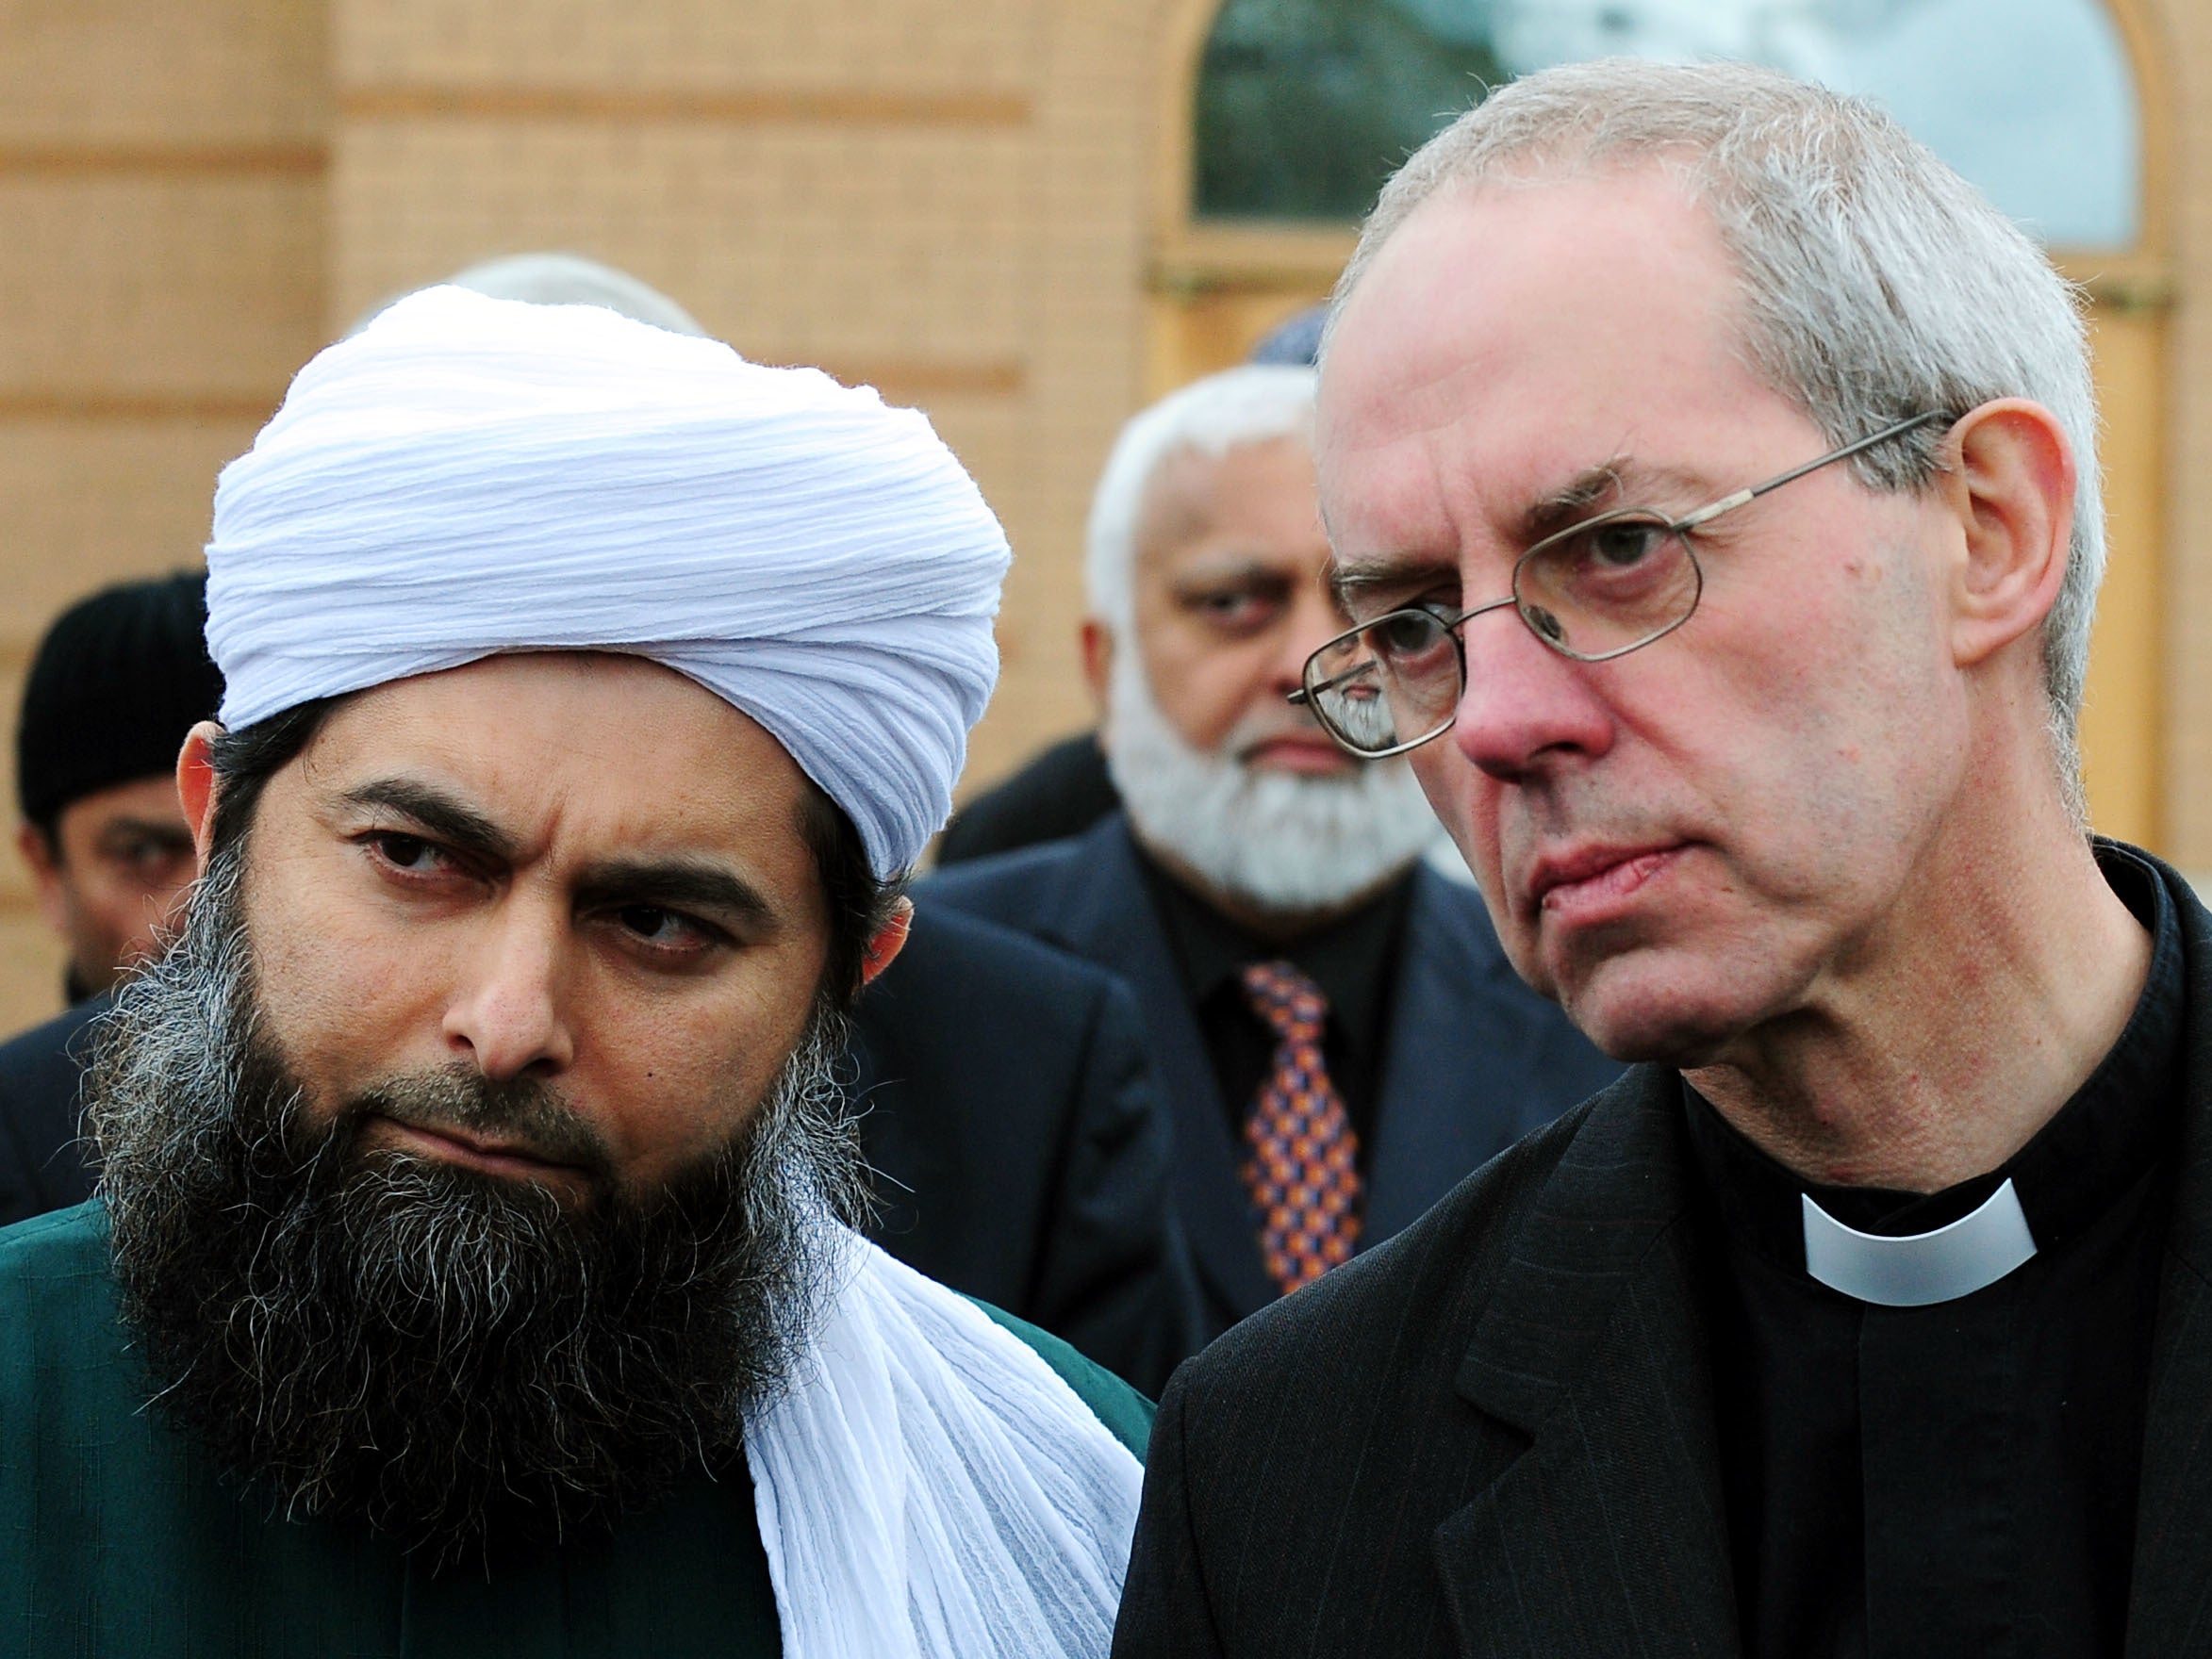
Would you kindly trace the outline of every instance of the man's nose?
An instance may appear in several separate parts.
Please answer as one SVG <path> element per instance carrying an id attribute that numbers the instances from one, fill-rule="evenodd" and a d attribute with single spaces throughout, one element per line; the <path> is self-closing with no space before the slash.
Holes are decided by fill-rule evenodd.
<path id="1" fill-rule="evenodd" d="M 1467 673 L 1448 739 L 1475 765 L 1493 778 L 1512 781 L 1571 760 L 1595 758 L 1610 747 L 1615 731 L 1612 714 L 1593 682 L 1590 665 L 1563 657 L 1536 639 L 1510 607 L 1473 618 L 1462 634 Z"/>
<path id="2" fill-rule="evenodd" d="M 565 1005 L 563 947 L 567 918 L 538 913 L 518 899 L 491 921 L 465 964 L 462 982 L 450 1002 L 443 1027 L 448 1045 L 455 1054 L 470 1059 L 487 1078 L 502 1082 L 529 1074 L 550 1078 L 566 1071 L 574 1060 L 574 1043 Z"/>

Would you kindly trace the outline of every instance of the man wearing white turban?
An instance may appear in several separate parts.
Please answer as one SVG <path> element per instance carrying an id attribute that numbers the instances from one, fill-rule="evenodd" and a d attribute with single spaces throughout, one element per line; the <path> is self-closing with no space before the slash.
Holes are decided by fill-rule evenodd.
<path id="1" fill-rule="evenodd" d="M 221 716 L 187 741 L 178 778 L 203 871 L 178 946 L 122 994 L 99 1048 L 87 1109 L 103 1167 L 95 1202 L 0 1231 L 1 1623 L 11 1653 L 595 1653 L 834 1656 L 1103 1654 L 1125 1568 L 1147 1408 L 1067 1347 L 901 1268 L 850 1230 L 858 1175 L 831 1060 L 845 1010 L 903 942 L 902 879 L 939 823 L 997 666 L 990 631 L 1008 551 L 995 518 L 924 419 L 808 370 L 774 370 L 592 307 L 527 305 L 441 287 L 404 300 L 303 370 L 281 410 L 217 489 L 208 640 L 228 689 Z"/>

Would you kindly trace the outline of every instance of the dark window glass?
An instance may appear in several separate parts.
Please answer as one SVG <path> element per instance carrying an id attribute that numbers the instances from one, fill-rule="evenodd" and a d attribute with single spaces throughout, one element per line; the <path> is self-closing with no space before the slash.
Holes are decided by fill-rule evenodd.
<path id="1" fill-rule="evenodd" d="M 1226 0 L 1207 44 L 1199 76 L 1196 118 L 1196 210 L 1202 217 L 1344 220 L 1362 217 L 1382 183 L 1409 154 L 1504 75 L 1482 36 L 1458 40 L 1428 25 L 1418 10 L 1392 0 Z"/>
<path id="2" fill-rule="evenodd" d="M 1762 62 L 1877 101 L 2047 244 L 2077 250 L 2125 248 L 2139 237 L 2140 166 L 2136 92 L 2123 41 L 2101 0 L 1225 0 L 1203 54 L 1195 108 L 1195 209 L 1197 217 L 1352 221 L 1365 213 L 1383 179 L 1409 153 L 1495 83 L 1553 64 L 1614 54 L 1670 59 L 1735 58 Z"/>

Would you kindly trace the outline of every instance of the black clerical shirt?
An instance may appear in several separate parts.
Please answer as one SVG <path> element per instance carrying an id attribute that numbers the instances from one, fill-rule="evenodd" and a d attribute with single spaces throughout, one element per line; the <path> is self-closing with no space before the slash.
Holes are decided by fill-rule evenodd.
<path id="1" fill-rule="evenodd" d="M 1293 940 L 1276 944 L 1251 934 L 1187 889 L 1139 847 L 1139 861 L 1214 1070 L 1237 1145 L 1262 1084 L 1272 1071 L 1278 1037 L 1252 1008 L 1240 981 L 1243 969 L 1249 963 L 1286 960 L 1317 982 L 1329 1007 L 1323 1038 L 1324 1059 L 1359 1141 L 1362 1166 L 1367 1161 L 1399 950 L 1412 881 L 1411 871 L 1357 909 Z"/>
<path id="2" fill-rule="evenodd" d="M 1686 1123 L 1703 1193 L 1697 1224 L 1716 1272 L 1707 1274 L 1719 1448 L 1745 1653 L 1758 1659 L 1918 1655 L 2085 1656 L 2122 1651 L 2157 1284 L 2176 1131 L 2186 993 L 2179 919 L 2157 874 L 2126 850 L 2099 846 L 2105 879 L 2154 936 L 2153 963 L 2139 1002 L 2118 1043 L 2074 1097 L 2003 1168 L 1934 1195 L 1807 1186 L 1755 1148 L 1686 1086 Z M 2039 1253 L 2006 1278 L 1953 1302 L 1920 1307 L 1872 1306 L 1827 1289 L 1805 1273 L 1801 1192 L 1853 1229 L 1887 1235 L 1924 1234 L 1975 1209 L 2007 1177 L 2012 1179 Z"/>

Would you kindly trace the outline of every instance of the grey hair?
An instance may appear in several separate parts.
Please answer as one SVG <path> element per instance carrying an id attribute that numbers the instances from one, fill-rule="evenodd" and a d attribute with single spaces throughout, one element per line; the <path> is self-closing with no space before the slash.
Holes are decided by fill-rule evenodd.
<path id="1" fill-rule="evenodd" d="M 1728 62 L 1674 66 L 1615 57 L 1552 68 L 1505 86 L 1423 146 L 1386 185 L 1331 299 L 1330 330 L 1380 247 L 1440 189 L 1534 183 L 1566 172 L 1659 164 L 1706 207 L 1742 277 L 1743 351 L 1753 371 L 1795 404 L 1838 446 L 1918 412 L 1960 414 L 1992 399 L 2020 396 L 2046 406 L 2068 436 L 2078 472 L 2066 576 L 2042 631 L 2042 675 L 2054 756 L 2076 824 L 2087 826 L 2077 732 L 2095 600 L 2105 558 L 2095 404 L 2078 294 L 2013 222 L 1878 107 L 1762 68 Z M 1933 426 L 1857 457 L 1854 470 L 1867 486 L 1895 493 L 1927 488 L 1939 469 L 1942 428 Z"/>
<path id="2" fill-rule="evenodd" d="M 626 271 L 577 254 L 544 250 L 506 255 L 477 262 L 443 280 L 444 285 L 463 287 L 490 297 L 543 304 L 594 304 L 672 333 L 708 338 L 706 330 L 675 300 Z M 356 335 L 402 295 L 396 294 L 379 302 L 348 327 L 347 336 Z"/>
<path id="3" fill-rule="evenodd" d="M 1239 448 L 1286 436 L 1301 436 L 1311 443 L 1316 372 L 1304 365 L 1245 365 L 1212 374 L 1184 386 L 1132 417 L 1122 428 L 1095 492 L 1087 526 L 1085 571 L 1089 611 L 1126 638 L 1134 621 L 1133 569 L 1137 531 L 1153 480 L 1168 457 L 1187 451 L 1216 458 Z"/>

